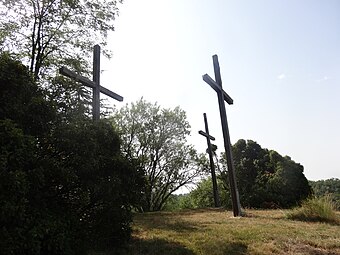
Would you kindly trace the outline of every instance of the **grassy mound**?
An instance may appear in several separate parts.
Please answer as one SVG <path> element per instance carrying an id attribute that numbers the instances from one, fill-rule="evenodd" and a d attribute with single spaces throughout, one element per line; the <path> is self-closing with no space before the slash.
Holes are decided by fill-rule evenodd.
<path id="1" fill-rule="evenodd" d="M 301 206 L 294 209 L 286 214 L 287 218 L 290 219 L 303 221 L 320 222 L 325 222 L 335 224 L 339 224 L 340 222 L 339 218 L 336 212 L 336 204 L 332 200 L 330 196 L 326 196 L 322 197 L 316 197 L 310 198 L 304 201 Z"/>

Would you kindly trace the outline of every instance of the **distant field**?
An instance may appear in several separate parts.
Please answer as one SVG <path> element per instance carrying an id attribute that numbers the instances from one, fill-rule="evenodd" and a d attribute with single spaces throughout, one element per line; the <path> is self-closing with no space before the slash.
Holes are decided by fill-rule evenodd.
<path id="1" fill-rule="evenodd" d="M 311 223 L 295 221 L 285 219 L 284 211 L 276 210 L 246 210 L 247 216 L 240 218 L 231 217 L 232 212 L 219 209 L 205 209 L 180 212 L 164 212 L 140 214 L 135 214 L 133 228 L 133 240 L 125 254 L 138 254 L 149 255 L 153 254 L 166 255 L 183 255 L 204 254 L 211 255 L 244 254 L 310 254 L 315 255 L 332 254 L 336 255 L 340 254 L 340 226 L 321 223 Z"/>

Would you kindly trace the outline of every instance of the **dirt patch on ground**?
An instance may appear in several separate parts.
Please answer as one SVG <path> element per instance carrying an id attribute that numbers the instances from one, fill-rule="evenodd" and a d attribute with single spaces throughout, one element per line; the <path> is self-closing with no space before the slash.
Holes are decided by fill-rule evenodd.
<path id="1" fill-rule="evenodd" d="M 288 252 L 285 254 L 304 255 L 339 255 L 340 253 L 340 249 L 329 251 L 325 249 L 320 248 L 311 246 L 311 245 L 300 243 L 293 243 L 291 244 L 287 244 L 285 251 Z"/>

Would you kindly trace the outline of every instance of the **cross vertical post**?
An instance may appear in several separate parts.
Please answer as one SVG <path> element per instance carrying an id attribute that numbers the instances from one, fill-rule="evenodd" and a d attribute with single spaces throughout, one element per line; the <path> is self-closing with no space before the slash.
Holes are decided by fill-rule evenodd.
<path id="1" fill-rule="evenodd" d="M 217 55 L 213 55 L 213 62 L 215 77 L 215 81 L 207 74 L 203 75 L 203 80 L 207 83 L 217 92 L 219 105 L 221 122 L 224 141 L 224 144 L 227 162 L 229 182 L 231 193 L 234 217 L 241 216 L 241 209 L 238 190 L 237 187 L 235 171 L 232 155 L 232 151 L 231 146 L 230 137 L 227 120 L 225 105 L 224 101 L 227 101 L 228 104 L 233 104 L 233 101 L 229 95 L 223 90 L 219 64 Z"/>
<path id="2" fill-rule="evenodd" d="M 215 138 L 210 135 L 209 132 L 208 124 L 206 114 L 205 112 L 203 115 L 204 116 L 205 128 L 205 132 L 204 132 L 200 130 L 199 133 L 201 135 L 206 137 L 208 148 L 207 150 L 209 155 L 210 166 L 212 179 L 213 189 L 214 203 L 215 207 L 219 207 L 220 205 L 220 201 L 219 197 L 217 184 L 215 171 L 215 167 L 213 159 L 213 153 L 211 144 L 210 140 L 215 140 Z"/>
<path id="3" fill-rule="evenodd" d="M 93 82 L 95 83 L 95 87 L 93 89 L 93 103 L 92 101 L 93 109 L 93 119 L 96 121 L 100 119 L 100 47 L 99 45 L 95 45 L 94 47 L 93 54 Z"/>

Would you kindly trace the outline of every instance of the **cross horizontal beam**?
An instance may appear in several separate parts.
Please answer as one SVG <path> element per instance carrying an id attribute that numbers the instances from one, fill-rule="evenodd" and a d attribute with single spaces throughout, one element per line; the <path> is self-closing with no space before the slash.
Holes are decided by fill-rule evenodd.
<path id="1" fill-rule="evenodd" d="M 198 133 L 203 136 L 207 138 L 209 138 L 209 139 L 214 141 L 215 139 L 213 136 L 209 135 L 206 133 L 200 130 Z"/>
<path id="2" fill-rule="evenodd" d="M 218 85 L 208 74 L 204 74 L 206 75 L 203 75 L 203 80 L 207 83 L 218 93 L 222 92 L 224 100 L 230 105 L 233 104 L 233 99 Z"/>
<path id="3" fill-rule="evenodd" d="M 60 73 L 70 78 L 72 78 L 80 82 L 86 86 L 93 88 L 97 87 L 96 86 L 96 84 L 92 81 L 89 79 L 79 75 L 65 67 L 61 67 L 59 70 Z M 100 88 L 100 92 L 101 92 L 106 95 L 117 100 L 118 101 L 123 101 L 123 97 L 113 92 L 112 91 L 101 86 L 99 86 Z"/>

